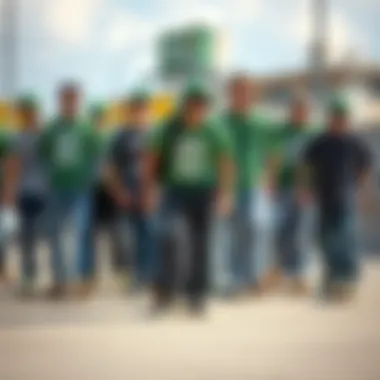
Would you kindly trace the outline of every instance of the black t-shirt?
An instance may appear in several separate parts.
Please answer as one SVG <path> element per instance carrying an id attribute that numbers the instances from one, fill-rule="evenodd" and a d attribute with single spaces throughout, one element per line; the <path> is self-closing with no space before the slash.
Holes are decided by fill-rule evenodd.
<path id="1" fill-rule="evenodd" d="M 116 134 L 110 148 L 110 159 L 111 163 L 116 169 L 126 187 L 133 192 L 137 192 L 140 190 L 141 176 L 142 158 L 146 140 L 146 134 L 144 131 L 134 128 L 126 128 L 122 127 Z"/>
<path id="2" fill-rule="evenodd" d="M 327 207 L 346 204 L 352 202 L 356 192 L 359 178 L 365 171 L 369 169 L 371 160 L 369 149 L 360 138 L 351 134 L 341 135 L 333 135 L 328 133 L 324 133 L 309 144 L 305 152 L 305 161 L 311 171 L 312 181 L 315 193 L 319 202 Z"/>

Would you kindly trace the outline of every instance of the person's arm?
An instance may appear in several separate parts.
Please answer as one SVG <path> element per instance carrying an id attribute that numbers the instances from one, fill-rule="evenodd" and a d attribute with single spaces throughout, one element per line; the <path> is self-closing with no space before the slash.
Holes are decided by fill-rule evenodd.
<path id="1" fill-rule="evenodd" d="M 368 146 L 365 142 L 361 140 L 357 140 L 356 146 L 357 154 L 357 163 L 358 171 L 357 176 L 358 192 L 358 196 L 360 207 L 364 212 L 369 213 L 373 212 L 373 207 L 376 202 L 376 195 L 375 193 L 371 175 L 372 161 L 372 155 L 370 150 Z"/>
<path id="2" fill-rule="evenodd" d="M 19 183 L 21 172 L 21 159 L 16 153 L 18 150 L 16 146 L 16 139 L 8 136 L 5 143 L 6 147 L 5 151 L 5 155 L 3 165 L 3 172 L 4 184 L 2 204 L 6 207 L 13 208 L 16 203 L 17 191 Z"/>
<path id="3" fill-rule="evenodd" d="M 121 177 L 117 169 L 118 153 L 119 147 L 118 140 L 118 136 L 116 135 L 110 146 L 107 162 L 105 170 L 105 183 L 110 195 L 115 201 L 119 206 L 124 207 L 128 206 L 131 200 L 131 197 L 124 185 Z"/>
<path id="4" fill-rule="evenodd" d="M 295 183 L 299 202 L 302 204 L 306 204 L 310 203 L 313 197 L 313 189 L 314 165 L 317 153 L 317 143 L 313 139 L 306 147 L 303 155 L 299 158 L 299 162 L 297 166 L 296 173 L 296 181 Z"/>
<path id="5" fill-rule="evenodd" d="M 219 129 L 215 141 L 217 144 L 216 148 L 218 153 L 219 171 L 219 189 L 217 197 L 217 211 L 223 216 L 227 216 L 232 212 L 234 205 L 234 198 L 236 174 L 234 162 L 232 154 L 232 140 L 227 131 L 226 127 L 220 124 L 217 128 Z"/>
<path id="6" fill-rule="evenodd" d="M 367 183 L 370 176 L 371 169 L 372 163 L 372 155 L 368 146 L 362 140 L 358 140 L 357 143 L 357 148 L 358 170 L 358 182 L 359 186 L 365 185 Z"/>
<path id="7" fill-rule="evenodd" d="M 163 145 L 164 126 L 157 126 L 155 130 L 149 131 L 149 133 L 143 156 L 142 169 L 142 185 L 143 203 L 143 207 L 146 212 L 152 212 L 156 208 L 159 191 L 159 181 L 158 177 L 160 168 L 160 156 L 163 148 L 162 143 Z"/>
<path id="8" fill-rule="evenodd" d="M 279 171 L 281 162 L 278 148 L 279 138 L 277 127 L 274 127 L 274 122 L 270 121 L 266 119 L 257 117 L 256 121 L 251 125 L 254 130 L 253 136 L 257 139 L 257 144 L 256 149 L 260 149 L 260 154 L 263 159 L 263 169 L 260 181 L 267 193 L 272 193 L 276 185 L 278 172 Z"/>
<path id="9" fill-rule="evenodd" d="M 264 185 L 267 192 L 271 193 L 276 190 L 277 185 L 277 181 L 281 168 L 282 162 L 282 158 L 280 152 L 280 145 L 281 143 L 280 132 L 277 127 L 273 127 L 268 124 L 268 129 L 264 131 L 265 137 L 265 141 L 263 142 L 265 150 L 265 162 L 264 181 Z"/>
<path id="10" fill-rule="evenodd" d="M 21 169 L 21 159 L 14 154 L 11 154 L 9 157 L 5 158 L 4 167 L 4 181 L 3 198 L 2 203 L 5 207 L 10 208 L 14 208 L 16 203 L 17 197 L 17 191 L 20 179 Z"/>

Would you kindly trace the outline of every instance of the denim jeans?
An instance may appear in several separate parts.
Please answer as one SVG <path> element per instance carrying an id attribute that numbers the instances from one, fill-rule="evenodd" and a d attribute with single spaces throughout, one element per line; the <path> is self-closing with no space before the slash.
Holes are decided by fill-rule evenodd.
<path id="1" fill-rule="evenodd" d="M 234 291 L 257 285 L 268 269 L 272 260 L 271 246 L 272 234 L 271 236 L 272 222 L 272 218 L 269 198 L 260 188 L 251 190 L 240 190 L 237 194 L 235 213 L 230 220 L 225 220 L 217 219 L 214 225 L 214 231 L 212 239 L 212 283 L 214 289 L 218 291 L 224 291 L 231 287 Z"/>
<path id="2" fill-rule="evenodd" d="M 94 196 L 92 192 L 87 195 L 88 199 L 85 201 L 87 204 L 87 217 L 88 223 L 87 227 L 85 231 L 85 240 L 84 247 L 82 253 L 79 258 L 79 273 L 83 281 L 84 280 L 90 280 L 94 278 L 96 273 L 96 247 L 97 243 L 98 235 L 97 223 L 94 217 Z"/>
<path id="3" fill-rule="evenodd" d="M 302 205 L 297 200 L 294 188 L 286 188 L 280 190 L 277 195 L 276 222 L 276 264 L 284 271 L 286 275 L 291 277 L 296 276 L 301 276 L 305 273 L 308 254 L 308 250 L 310 250 L 311 232 L 311 207 Z"/>
<path id="4" fill-rule="evenodd" d="M 6 256 L 5 258 L 6 247 L 5 243 L 1 242 L 0 245 L 0 274 L 4 272 L 5 270 L 5 266 Z"/>
<path id="5" fill-rule="evenodd" d="M 319 236 L 322 252 L 322 257 L 325 269 L 326 278 L 330 281 L 337 282 L 351 282 L 358 279 L 360 266 L 359 253 L 357 247 L 356 211 L 354 201 L 345 205 L 337 205 L 329 207 L 323 207 L 320 209 L 319 222 Z"/>
<path id="6" fill-rule="evenodd" d="M 35 280 L 37 274 L 36 267 L 36 253 L 38 239 L 43 230 L 43 222 L 44 210 L 47 202 L 46 195 L 28 194 L 24 194 L 19 197 L 18 203 L 18 207 L 20 215 L 20 237 L 21 259 L 21 270 L 23 279 L 31 280 Z"/>
<path id="7" fill-rule="evenodd" d="M 88 234 L 91 203 L 89 194 L 86 192 L 64 191 L 59 190 L 53 192 L 51 203 L 50 231 L 51 257 L 53 277 L 56 284 L 64 284 L 80 278 L 82 273 L 83 267 L 84 257 L 88 257 Z"/>
<path id="8" fill-rule="evenodd" d="M 154 253 L 155 245 L 153 229 L 153 222 L 152 217 L 138 210 L 128 210 L 120 213 L 114 219 L 112 235 L 113 249 L 113 257 L 114 265 L 117 270 L 132 269 L 132 273 L 136 284 L 140 284 L 144 285 L 148 284 L 152 281 L 154 268 Z M 132 245 L 130 239 L 134 243 Z"/>
<path id="9" fill-rule="evenodd" d="M 176 189 L 165 194 L 158 222 L 158 264 L 157 285 L 160 290 L 169 296 L 173 296 L 179 285 L 184 285 L 186 295 L 192 299 L 196 299 L 204 297 L 208 289 L 209 261 L 209 244 L 213 197 L 212 189 L 186 190 Z M 181 270 L 181 257 L 186 265 L 187 272 Z M 182 231 L 187 233 L 181 236 L 187 239 L 185 244 L 183 239 L 179 245 L 179 239 Z"/>

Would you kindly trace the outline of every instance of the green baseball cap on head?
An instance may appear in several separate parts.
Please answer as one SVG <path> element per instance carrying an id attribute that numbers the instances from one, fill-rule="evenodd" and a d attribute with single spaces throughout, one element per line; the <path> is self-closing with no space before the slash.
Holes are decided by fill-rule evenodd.
<path id="1" fill-rule="evenodd" d="M 188 84 L 183 93 L 183 102 L 185 103 L 191 100 L 197 100 L 205 102 L 210 102 L 212 97 L 209 88 L 204 82 L 200 81 L 193 81 Z"/>
<path id="2" fill-rule="evenodd" d="M 341 95 L 337 95 L 332 98 L 329 105 L 329 112 L 333 114 L 343 115 L 347 115 L 349 114 L 351 110 L 350 105 L 348 99 Z"/>
<path id="3" fill-rule="evenodd" d="M 16 107 L 19 109 L 37 109 L 39 108 L 39 104 L 37 99 L 34 95 L 28 94 L 27 95 L 23 95 L 18 98 L 16 102 Z"/>

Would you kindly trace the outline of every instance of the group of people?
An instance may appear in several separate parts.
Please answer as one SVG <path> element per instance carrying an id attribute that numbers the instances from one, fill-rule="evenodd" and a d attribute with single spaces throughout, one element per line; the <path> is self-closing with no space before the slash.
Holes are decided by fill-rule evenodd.
<path id="1" fill-rule="evenodd" d="M 23 294 L 31 292 L 37 282 L 36 245 L 41 229 L 41 216 L 45 218 L 51 258 L 52 286 L 48 294 L 55 298 L 63 298 L 74 283 L 77 290 L 87 294 L 96 283 L 99 229 L 103 227 L 109 231 L 114 268 L 118 275 L 128 276 L 132 290 L 149 290 L 153 296 L 155 310 L 169 308 L 179 291 L 186 297 L 191 312 L 203 311 L 209 291 L 219 291 L 226 295 L 257 294 L 284 284 L 293 292 L 303 293 L 308 290 L 306 274 L 312 231 L 316 232 L 323 264 L 322 295 L 334 299 L 352 295 L 360 273 L 359 255 L 355 246 L 355 221 L 358 191 L 366 179 L 370 166 L 370 154 L 363 142 L 350 132 L 350 106 L 343 98 L 336 97 L 329 102 L 324 128 L 313 128 L 311 121 L 311 109 L 307 97 L 294 97 L 289 104 L 289 116 L 283 121 L 266 119 L 257 109 L 258 89 L 249 74 L 236 74 L 226 84 L 227 109 L 215 113 L 215 94 L 202 82 L 190 82 L 177 101 L 176 111 L 159 125 L 151 125 L 151 96 L 145 91 L 137 91 L 129 95 L 122 103 L 128 120 L 112 133 L 102 127 L 104 110 L 97 106 L 85 120 L 81 116 L 82 91 L 77 84 L 63 84 L 58 93 L 58 117 L 42 128 L 38 104 L 33 97 L 23 97 L 17 103 L 21 129 L 13 136 L 0 134 L 0 152 L 2 171 L 2 205 L 1 228 L 16 212 L 19 218 L 18 240 L 21 252 L 21 289 Z M 273 228 L 272 236 L 259 209 L 266 201 L 273 207 Z M 0 258 L 0 276 L 5 274 L 5 243 Z M 315 229 L 310 229 L 311 209 L 315 211 Z M 98 214 L 109 215 L 103 226 L 98 223 Z M 180 256 L 187 262 L 185 273 L 180 268 Z M 179 276 L 183 286 L 178 286 Z"/>

